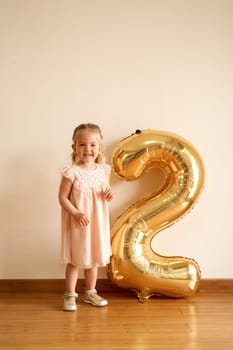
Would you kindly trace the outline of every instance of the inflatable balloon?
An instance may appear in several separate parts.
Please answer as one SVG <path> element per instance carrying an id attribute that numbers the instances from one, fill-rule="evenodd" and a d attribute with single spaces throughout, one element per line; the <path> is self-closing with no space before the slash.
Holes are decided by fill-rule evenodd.
<path id="1" fill-rule="evenodd" d="M 130 181 L 138 179 L 150 168 L 155 166 L 163 169 L 165 176 L 164 184 L 159 193 L 150 193 L 123 212 L 116 220 L 111 229 L 111 242 L 113 254 L 108 269 L 108 277 L 116 286 L 136 291 L 139 301 L 144 301 L 154 294 L 177 298 L 189 296 L 196 292 L 200 281 L 201 273 L 198 263 L 193 259 L 180 256 L 162 256 L 152 250 L 151 242 L 155 235 L 173 224 L 191 210 L 198 198 L 203 188 L 204 182 L 204 166 L 199 154 L 191 144 L 180 136 L 168 132 L 148 130 L 138 130 L 133 134 L 122 140 L 112 154 L 111 160 L 114 172 L 123 180 Z"/>

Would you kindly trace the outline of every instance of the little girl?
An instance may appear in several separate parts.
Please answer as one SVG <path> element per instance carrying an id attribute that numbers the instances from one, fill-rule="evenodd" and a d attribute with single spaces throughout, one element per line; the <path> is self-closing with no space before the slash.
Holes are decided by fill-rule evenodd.
<path id="1" fill-rule="evenodd" d="M 101 128 L 94 124 L 88 123 L 79 125 L 73 132 L 72 157 L 72 165 L 65 168 L 62 172 L 62 178 L 59 191 L 59 200 L 62 210 L 62 252 L 63 258 L 66 264 L 66 278 L 65 283 L 66 291 L 64 295 L 64 303 L 63 310 L 68 311 L 73 311 L 78 310 L 75 299 L 79 296 L 76 292 L 76 287 L 78 276 L 78 271 L 80 268 L 84 269 L 85 281 L 85 287 L 84 302 L 89 303 L 95 306 L 104 306 L 108 304 L 108 301 L 99 296 L 96 291 L 97 271 L 98 267 L 105 266 L 109 263 L 111 253 L 110 236 L 109 213 L 107 202 L 111 200 L 113 195 L 109 185 L 109 180 L 111 168 L 109 164 L 104 164 L 104 160 Z"/>

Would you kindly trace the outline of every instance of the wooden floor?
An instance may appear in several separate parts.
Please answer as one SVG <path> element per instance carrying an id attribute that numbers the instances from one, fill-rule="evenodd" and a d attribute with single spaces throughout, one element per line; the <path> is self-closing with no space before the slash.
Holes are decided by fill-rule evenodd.
<path id="1" fill-rule="evenodd" d="M 107 350 L 116 349 L 131 350 L 161 350 L 165 349 L 188 350 L 233 350 L 233 295 L 232 291 L 222 292 L 200 291 L 190 298 L 182 299 L 171 299 L 154 297 L 143 303 L 138 302 L 135 294 L 128 291 L 120 293 L 103 294 L 109 299 L 108 307 L 97 308 L 82 302 L 82 294 L 79 299 L 78 312 L 65 312 L 61 311 L 62 296 L 57 293 L 0 293 L 0 349 L 9 350 L 54 350 L 81 349 L 90 350 L 94 349 Z"/>

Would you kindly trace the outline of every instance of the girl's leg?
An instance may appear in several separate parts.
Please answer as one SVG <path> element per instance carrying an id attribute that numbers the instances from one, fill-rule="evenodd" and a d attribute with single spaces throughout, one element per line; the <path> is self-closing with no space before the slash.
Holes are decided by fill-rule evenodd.
<path id="1" fill-rule="evenodd" d="M 65 286 L 66 292 L 71 293 L 75 293 L 76 291 L 76 287 L 78 276 L 78 268 L 71 264 L 67 264 L 66 268 L 65 279 Z M 72 301 L 76 299 L 71 297 L 70 300 Z"/>
<path id="2" fill-rule="evenodd" d="M 104 306 L 108 304 L 108 301 L 104 299 L 98 295 L 96 289 L 95 290 L 97 279 L 97 271 L 98 273 L 97 267 L 92 267 L 94 268 L 87 269 L 86 268 L 84 272 L 85 274 L 85 292 L 84 301 L 87 303 L 89 303 L 95 306 Z"/>
<path id="3" fill-rule="evenodd" d="M 97 267 L 92 267 L 94 268 L 86 269 L 84 270 L 85 278 L 85 286 L 86 290 L 90 290 L 95 289 L 96 285 L 97 277 Z"/>

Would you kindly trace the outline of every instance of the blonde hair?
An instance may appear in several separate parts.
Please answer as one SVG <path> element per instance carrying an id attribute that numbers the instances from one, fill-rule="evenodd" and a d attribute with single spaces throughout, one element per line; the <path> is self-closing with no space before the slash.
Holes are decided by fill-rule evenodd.
<path id="1" fill-rule="evenodd" d="M 98 156 L 95 161 L 97 163 L 105 163 L 104 148 L 102 141 L 103 139 L 102 132 L 99 126 L 95 124 L 91 123 L 84 123 L 79 125 L 74 129 L 72 138 L 73 144 L 76 144 L 78 137 L 83 131 L 87 131 L 95 133 L 99 135 L 100 149 L 99 155 Z M 78 164 L 79 162 L 79 160 L 76 155 L 74 151 L 73 151 L 71 155 L 73 165 L 74 164 Z"/>

